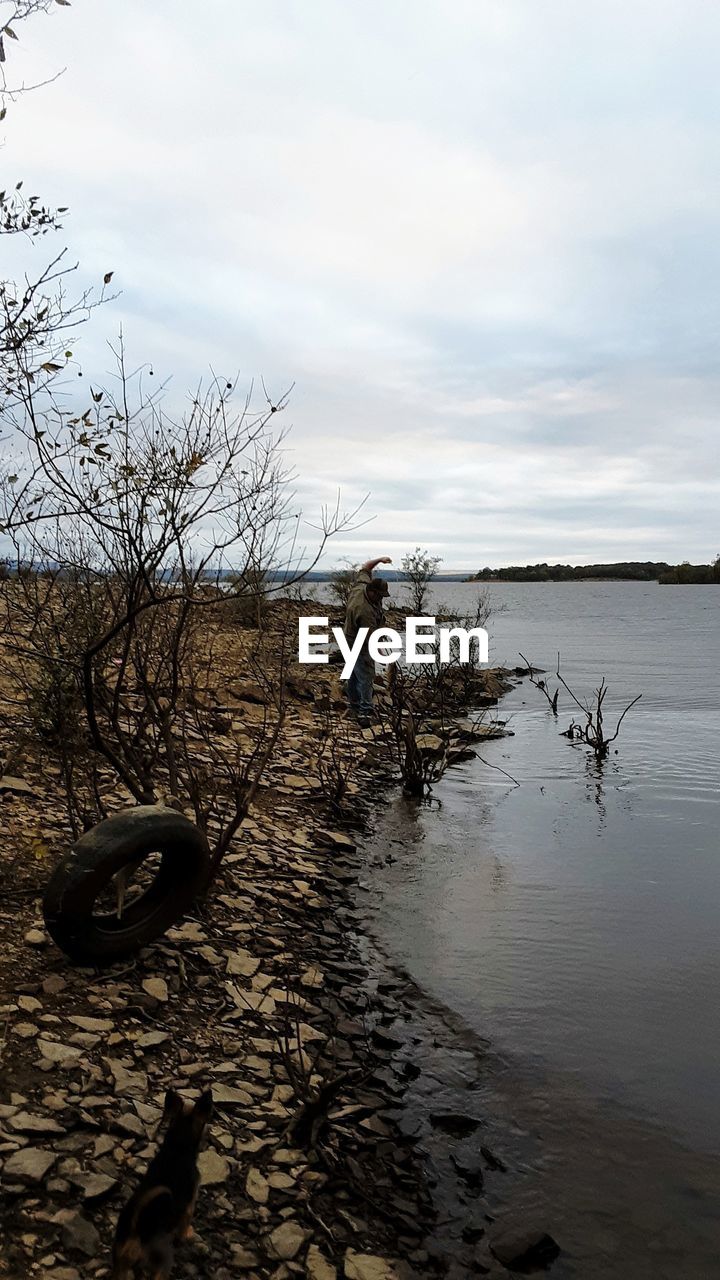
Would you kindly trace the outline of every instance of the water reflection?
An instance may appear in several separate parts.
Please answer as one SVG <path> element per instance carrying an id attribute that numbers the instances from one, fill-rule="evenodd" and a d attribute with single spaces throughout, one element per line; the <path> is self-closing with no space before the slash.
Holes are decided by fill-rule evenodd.
<path id="1" fill-rule="evenodd" d="M 523 685 L 502 705 L 516 736 L 483 746 L 483 754 L 521 780 L 518 790 L 478 762 L 451 771 L 436 790 L 442 806 L 389 812 L 380 835 L 398 859 L 379 884 L 373 921 L 386 947 L 430 991 L 491 1041 L 505 1064 L 489 1083 L 488 1108 L 507 1106 L 508 1116 L 524 1111 L 521 1127 L 543 1139 L 525 1158 L 532 1192 L 553 1202 L 578 1258 L 566 1275 L 701 1278 L 714 1274 L 720 1240 L 710 1202 L 720 1189 L 718 1080 L 720 1076 L 720 958 L 715 905 L 720 898 L 717 831 L 720 808 L 715 746 L 720 729 L 720 693 L 716 673 L 720 593 L 685 588 L 681 603 L 653 584 L 576 584 L 560 587 L 502 588 L 509 609 L 494 624 L 496 658 L 523 650 L 548 667 L 558 646 L 572 687 L 593 688 L 602 673 L 611 681 L 612 713 L 642 688 L 645 696 L 624 723 L 616 750 L 599 768 L 592 754 L 561 737 L 556 719 L 535 701 L 538 692 Z M 667 655 L 683 653 L 682 671 Z M 587 620 L 603 616 L 602 634 Z"/>

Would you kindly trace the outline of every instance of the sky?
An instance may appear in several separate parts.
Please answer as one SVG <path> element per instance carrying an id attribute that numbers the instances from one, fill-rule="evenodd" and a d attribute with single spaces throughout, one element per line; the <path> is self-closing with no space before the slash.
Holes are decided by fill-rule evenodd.
<path id="1" fill-rule="evenodd" d="M 622 559 L 706 560 L 720 552 L 719 339 L 720 319 L 720 6 L 701 0 L 368 0 L 255 0 L 141 0 L 76 0 L 26 24 L 8 52 L 16 78 L 38 81 L 64 68 L 63 76 L 13 105 L 3 125 L 2 184 L 17 179 L 70 212 L 60 236 L 89 282 L 112 269 L 119 296 L 97 312 L 82 334 L 82 365 L 98 378 L 110 365 L 106 344 L 122 329 L 132 358 L 150 363 L 178 403 L 210 366 L 247 386 L 263 377 L 273 396 L 294 385 L 283 421 L 299 499 L 309 520 L 340 491 L 347 509 L 364 497 L 371 522 L 334 540 L 327 549 L 325 564 L 426 547 L 451 570 L 555 560 L 577 564 Z M 19 269 L 13 255 L 30 255 L 31 266 L 52 248 L 47 238 L 29 248 L 4 240 L 2 275 Z"/>

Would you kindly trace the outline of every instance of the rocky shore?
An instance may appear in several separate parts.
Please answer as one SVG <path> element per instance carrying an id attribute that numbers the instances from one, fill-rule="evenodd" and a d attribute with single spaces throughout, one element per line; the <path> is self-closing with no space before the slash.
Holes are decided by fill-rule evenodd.
<path id="1" fill-rule="evenodd" d="M 440 1103 L 419 1120 L 406 1095 L 433 1062 L 443 1024 L 405 977 L 395 974 L 367 938 L 352 891 L 363 867 L 352 825 L 330 821 L 314 754 L 320 710 L 339 690 L 324 671 L 310 679 L 296 671 L 282 739 L 209 900 L 134 961 L 103 972 L 73 967 L 47 939 L 38 916 L 38 891 L 67 839 L 58 777 L 28 750 L 11 778 L 1 780 L 4 834 L 0 1008 L 3 1028 L 0 1079 L 0 1276 L 69 1280 L 110 1275 L 109 1251 L 118 1212 L 152 1153 L 165 1090 L 175 1087 L 189 1099 L 211 1086 L 216 1108 L 201 1161 L 202 1186 L 195 1221 L 195 1238 L 178 1249 L 175 1274 L 185 1277 L 380 1280 L 442 1275 L 503 1275 L 545 1263 L 542 1240 L 493 1240 L 484 1184 L 505 1174 L 503 1158 L 483 1143 L 469 1141 L 480 1125 L 472 1110 Z M 351 728 L 350 739 L 356 762 L 348 788 L 354 830 L 362 828 L 393 772 L 380 730 Z M 431 1193 L 427 1146 L 417 1140 L 429 1127 L 454 1153 L 464 1202 L 459 1231 L 443 1234 Z M 229 679 L 217 692 L 218 704 L 246 729 L 262 712 L 262 693 Z M 491 699 L 503 685 L 489 672 L 483 682 Z"/>

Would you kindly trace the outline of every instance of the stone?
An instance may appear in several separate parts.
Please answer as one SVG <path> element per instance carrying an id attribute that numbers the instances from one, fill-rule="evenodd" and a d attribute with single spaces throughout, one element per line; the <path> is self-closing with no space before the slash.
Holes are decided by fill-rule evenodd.
<path id="1" fill-rule="evenodd" d="M 278 1225 L 268 1238 L 268 1244 L 270 1256 L 283 1261 L 288 1261 L 294 1259 L 307 1238 L 307 1233 L 297 1222 L 290 1220 Z"/>
<path id="2" fill-rule="evenodd" d="M 6 791 L 21 794 L 33 794 L 33 788 L 26 780 L 10 775 L 3 775 L 0 779 L 0 791 Z"/>
<path id="3" fill-rule="evenodd" d="M 480 1121 L 475 1118 L 464 1113 L 456 1112 L 440 1112 L 431 1114 L 430 1118 L 432 1126 L 454 1137 L 460 1139 L 468 1136 L 479 1127 Z"/>
<path id="4" fill-rule="evenodd" d="M 63 1244 L 69 1250 L 83 1253 L 89 1257 L 97 1256 L 100 1246 L 100 1237 L 99 1233 L 93 1224 L 81 1214 L 75 1212 L 64 1222 L 62 1230 Z"/>
<path id="5" fill-rule="evenodd" d="M 258 705 L 262 705 L 266 704 L 268 699 L 266 691 L 262 689 L 260 685 L 255 682 L 247 681 L 235 683 L 229 690 L 231 696 L 241 702 L 245 702 Z"/>
<path id="6" fill-rule="evenodd" d="M 113 1031 L 115 1024 L 109 1019 L 74 1015 L 68 1020 L 83 1031 L 90 1032 L 104 1033 Z"/>
<path id="7" fill-rule="evenodd" d="M 507 1167 L 503 1160 L 487 1146 L 481 1144 L 480 1151 L 489 1169 L 495 1171 L 506 1172 Z"/>
<path id="8" fill-rule="evenodd" d="M 27 1147 L 13 1153 L 6 1161 L 3 1168 L 3 1177 L 5 1181 L 12 1181 L 16 1180 L 23 1183 L 39 1183 L 58 1159 L 57 1155 L 41 1148 Z"/>
<path id="9" fill-rule="evenodd" d="M 459 1175 L 472 1190 L 482 1190 L 484 1183 L 484 1170 L 480 1155 L 471 1154 L 467 1155 L 463 1154 L 458 1155 L 453 1153 L 451 1159 Z"/>
<path id="10" fill-rule="evenodd" d="M 222 1084 L 213 1084 L 213 1101 L 218 1105 L 224 1105 L 229 1106 L 233 1105 L 246 1106 L 251 1106 L 253 1100 L 249 1092 L 239 1088 Z"/>
<path id="11" fill-rule="evenodd" d="M 148 1128 L 154 1127 L 159 1124 L 163 1116 L 163 1109 L 157 1106 L 136 1101 L 133 1104 L 138 1115 Z"/>
<path id="12" fill-rule="evenodd" d="M 45 933 L 40 930 L 32 927 L 24 936 L 24 940 L 27 945 L 37 948 L 41 948 L 47 945 L 48 939 Z"/>
<path id="13" fill-rule="evenodd" d="M 237 1007 L 238 1012 L 244 1012 L 251 1011 L 271 1017 L 275 1012 L 275 1002 L 273 998 L 259 991 L 242 989 L 227 981 L 225 988 Z"/>
<path id="14" fill-rule="evenodd" d="M 65 1132 L 64 1128 L 56 1121 L 49 1117 L 29 1113 L 21 1111 L 8 1120 L 9 1127 L 15 1132 L 23 1134 L 61 1134 Z"/>
<path id="15" fill-rule="evenodd" d="M 267 1204 L 269 1197 L 269 1190 L 268 1181 L 258 1169 L 251 1167 L 248 1172 L 246 1180 L 245 1188 L 247 1196 L 258 1204 Z"/>
<path id="16" fill-rule="evenodd" d="M 297 1030 L 300 1044 L 303 1045 L 308 1042 L 324 1041 L 328 1038 L 325 1033 L 307 1023 L 301 1022 L 297 1026 Z"/>
<path id="17" fill-rule="evenodd" d="M 258 969 L 260 964 L 260 959 L 253 956 L 246 950 L 241 950 L 228 956 L 227 965 L 227 973 L 233 976 L 241 976 L 252 977 Z"/>
<path id="18" fill-rule="evenodd" d="M 356 852 L 356 842 L 344 832 L 329 830 L 319 832 L 318 843 L 322 845 L 334 847 L 347 853 Z"/>
<path id="19" fill-rule="evenodd" d="M 275 1151 L 272 1158 L 275 1164 L 286 1165 L 286 1166 L 293 1165 L 304 1162 L 306 1158 L 301 1151 L 293 1149 L 284 1148 Z"/>
<path id="20" fill-rule="evenodd" d="M 181 925 L 175 926 L 169 931 L 167 936 L 175 940 L 179 940 L 200 941 L 206 937 L 205 932 L 200 924 L 194 921 L 187 921 Z"/>
<path id="21" fill-rule="evenodd" d="M 508 1269 L 524 1273 L 549 1267 L 559 1255 L 561 1251 L 559 1246 L 552 1236 L 540 1229 L 507 1226 L 494 1231 L 490 1240 L 490 1247 L 494 1256 Z"/>
<path id="22" fill-rule="evenodd" d="M 59 1066 L 69 1067 L 77 1063 L 82 1056 L 82 1050 L 76 1047 L 40 1038 L 38 1042 L 38 1048 L 43 1057 L 48 1061 Z"/>
<path id="23" fill-rule="evenodd" d="M 481 1239 L 485 1235 L 487 1227 L 487 1219 L 483 1213 L 479 1212 L 471 1216 L 464 1222 L 462 1229 L 462 1238 L 467 1242 L 474 1243 Z"/>
<path id="24" fill-rule="evenodd" d="M 260 1260 L 258 1254 L 247 1248 L 241 1245 L 233 1244 L 231 1246 L 233 1264 L 240 1270 L 252 1270 L 260 1265 Z"/>
<path id="25" fill-rule="evenodd" d="M 22 995 L 18 997 L 17 1004 L 19 1009 L 27 1013 L 33 1013 L 42 1009 L 42 1002 L 35 997 L 27 995 Z"/>
<path id="26" fill-rule="evenodd" d="M 310 1280 L 337 1280 L 337 1268 L 328 1261 L 316 1244 L 310 1244 L 306 1258 L 306 1273 Z"/>
<path id="27" fill-rule="evenodd" d="M 345 1255 L 344 1264 L 344 1273 L 346 1280 L 398 1280 L 397 1271 L 389 1260 L 373 1255 L 356 1253 L 353 1249 L 348 1249 Z"/>
<path id="28" fill-rule="evenodd" d="M 56 995 L 63 991 L 67 985 L 66 980 L 59 975 L 55 974 L 51 974 L 42 981 L 42 990 L 47 994 Z"/>
<path id="29" fill-rule="evenodd" d="M 83 1199 L 87 1201 L 98 1201 L 109 1195 L 117 1184 L 117 1178 L 101 1173 L 90 1173 L 84 1176 L 80 1184 Z M 113 1144 L 111 1140 L 111 1150 Z"/>
<path id="30" fill-rule="evenodd" d="M 39 1028 L 36 1024 L 24 1022 L 20 1022 L 15 1024 L 12 1030 L 14 1034 L 24 1039 L 29 1039 L 39 1035 Z"/>
<path id="31" fill-rule="evenodd" d="M 289 773 L 284 775 L 283 780 L 283 785 L 293 790 L 303 790 L 317 785 L 316 781 L 306 775 L 293 774 Z"/>
<path id="32" fill-rule="evenodd" d="M 115 1091 L 117 1095 L 132 1094 L 146 1095 L 148 1087 L 147 1073 L 141 1071 L 132 1071 L 126 1068 L 119 1059 L 108 1059 L 107 1063 L 115 1081 Z"/>
<path id="33" fill-rule="evenodd" d="M 114 1126 L 123 1132 L 139 1138 L 146 1138 L 146 1131 L 142 1122 L 138 1116 L 133 1113 L 126 1112 L 114 1118 Z"/>
<path id="34" fill-rule="evenodd" d="M 170 1039 L 169 1034 L 164 1032 L 153 1031 L 141 1034 L 136 1041 L 136 1045 L 143 1050 L 146 1049 L 157 1047 Z"/>
<path id="35" fill-rule="evenodd" d="M 167 983 L 162 977 L 151 977 L 143 981 L 142 986 L 144 991 L 154 999 L 162 1003 L 167 1002 L 169 994 Z"/>
<path id="36" fill-rule="evenodd" d="M 423 754 L 436 755 L 442 754 L 446 747 L 446 743 L 439 735 L 428 733 L 417 735 L 416 740 L 417 747 Z"/>
<path id="37" fill-rule="evenodd" d="M 213 1149 L 208 1149 L 200 1154 L 198 1158 L 198 1168 L 200 1176 L 200 1186 L 218 1185 L 227 1181 L 230 1171 L 230 1165 L 228 1160 Z"/>

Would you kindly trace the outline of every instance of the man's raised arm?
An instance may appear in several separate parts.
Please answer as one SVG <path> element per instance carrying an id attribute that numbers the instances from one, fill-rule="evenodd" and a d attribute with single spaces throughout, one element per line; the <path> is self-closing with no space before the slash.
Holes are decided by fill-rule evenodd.
<path id="1" fill-rule="evenodd" d="M 377 565 L 382 564 L 389 564 L 393 562 L 389 556 L 383 556 L 366 562 L 360 566 L 360 572 L 366 572 L 371 574 Z"/>

